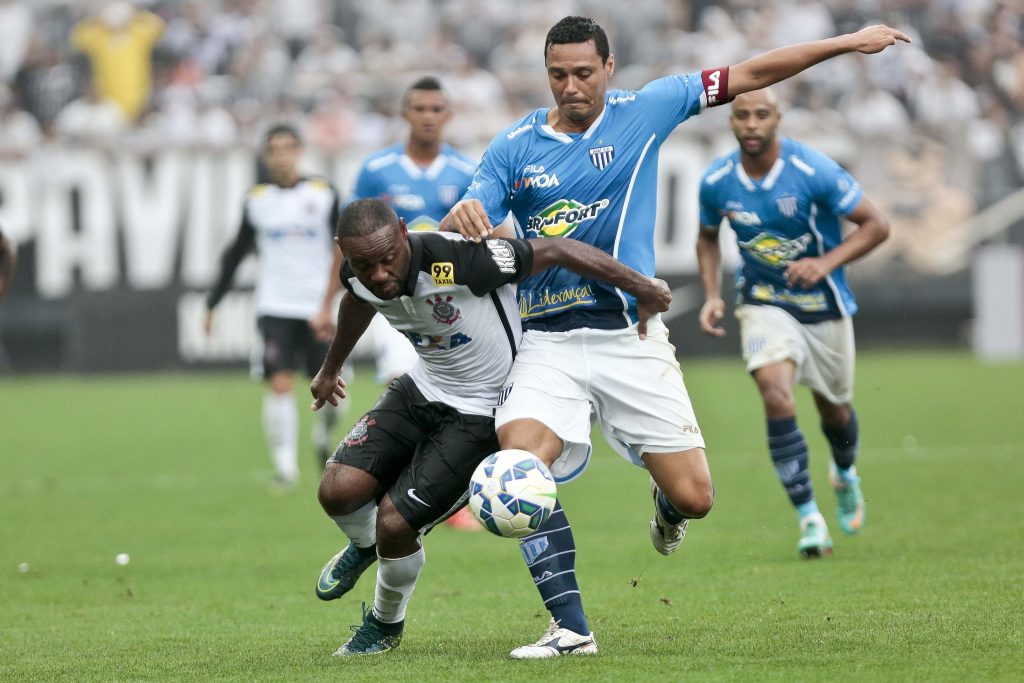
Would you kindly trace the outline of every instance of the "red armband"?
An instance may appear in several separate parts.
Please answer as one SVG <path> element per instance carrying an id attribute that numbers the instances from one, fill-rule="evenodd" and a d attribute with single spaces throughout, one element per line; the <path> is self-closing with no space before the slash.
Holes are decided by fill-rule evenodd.
<path id="1" fill-rule="evenodd" d="M 731 99 L 728 90 L 728 84 L 729 66 L 703 70 L 701 74 L 702 82 L 706 97 L 708 107 L 716 106 L 728 103 Z"/>

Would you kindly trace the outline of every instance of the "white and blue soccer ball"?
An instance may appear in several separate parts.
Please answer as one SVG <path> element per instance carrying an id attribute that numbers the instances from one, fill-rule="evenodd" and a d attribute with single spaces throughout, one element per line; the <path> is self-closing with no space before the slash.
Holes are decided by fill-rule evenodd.
<path id="1" fill-rule="evenodd" d="M 534 532 L 550 517 L 557 500 L 556 483 L 547 466 L 533 454 L 523 450 L 511 449 L 497 452 L 482 461 L 473 474 L 470 482 L 468 506 L 472 512 L 485 529 L 499 536 L 521 538 Z"/>

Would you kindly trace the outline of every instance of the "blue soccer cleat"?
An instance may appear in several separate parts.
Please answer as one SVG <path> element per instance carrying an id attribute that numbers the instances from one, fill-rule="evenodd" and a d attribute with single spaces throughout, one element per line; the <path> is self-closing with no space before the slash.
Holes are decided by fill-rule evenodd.
<path id="1" fill-rule="evenodd" d="M 341 597 L 352 589 L 363 572 L 377 560 L 376 545 L 365 549 L 361 549 L 354 545 L 350 544 L 326 563 L 321 572 L 315 591 L 318 598 L 327 601 L 337 599 Z"/>
<path id="2" fill-rule="evenodd" d="M 834 464 L 830 467 L 830 480 L 837 497 L 837 513 L 841 529 L 848 535 L 853 535 L 859 532 L 865 520 L 866 512 L 865 504 L 860 485 L 860 479 L 857 475 L 855 467 L 851 467 L 848 471 L 842 474 Z"/>
<path id="3" fill-rule="evenodd" d="M 362 655 L 379 654 L 394 649 L 399 646 L 404 628 L 404 620 L 393 624 L 387 624 L 379 621 L 374 615 L 372 609 L 367 610 L 364 603 L 363 608 L 363 623 L 359 626 L 350 626 L 354 633 L 353 637 L 332 654 L 343 657 Z"/>

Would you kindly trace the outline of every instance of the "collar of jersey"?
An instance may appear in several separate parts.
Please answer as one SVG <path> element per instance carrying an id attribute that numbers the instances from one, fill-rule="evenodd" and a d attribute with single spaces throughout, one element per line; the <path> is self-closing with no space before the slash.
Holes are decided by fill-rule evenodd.
<path id="1" fill-rule="evenodd" d="M 783 155 L 780 150 L 780 154 L 768 172 L 760 182 L 760 187 L 750 178 L 739 161 L 735 165 L 735 171 L 737 178 L 747 191 L 757 191 L 758 189 L 766 191 L 772 189 L 777 181 L 785 165 Z"/>
<path id="2" fill-rule="evenodd" d="M 591 126 L 580 136 L 574 137 L 562 132 L 558 132 L 553 127 L 546 123 L 547 117 L 550 109 L 543 109 L 539 110 L 535 122 L 539 133 L 544 136 L 564 143 L 569 144 L 577 140 L 585 140 L 589 139 L 601 124 L 608 110 L 607 101 L 601 113 Z M 544 124 L 539 122 L 544 120 Z"/>
<path id="3" fill-rule="evenodd" d="M 430 180 L 434 180 L 440 174 L 447 164 L 447 159 L 443 147 L 437 157 L 425 168 L 420 166 L 407 155 L 403 150 L 399 159 L 399 163 L 409 176 L 414 179 L 424 178 Z"/>

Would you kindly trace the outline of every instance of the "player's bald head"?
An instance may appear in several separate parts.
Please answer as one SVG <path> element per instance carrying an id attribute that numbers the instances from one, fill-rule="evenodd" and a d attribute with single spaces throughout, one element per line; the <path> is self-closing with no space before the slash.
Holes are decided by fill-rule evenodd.
<path id="1" fill-rule="evenodd" d="M 778 111 L 778 100 L 771 88 L 764 88 L 740 94 L 733 99 L 731 109 L 735 110 L 739 107 L 752 107 L 760 105 L 767 106 L 774 111 Z"/>
<path id="2" fill-rule="evenodd" d="M 355 201 L 348 205 L 340 215 L 336 229 L 336 238 L 343 239 L 367 236 L 383 228 L 399 229 L 399 218 L 393 209 L 385 202 L 378 199 L 370 198 Z"/>

